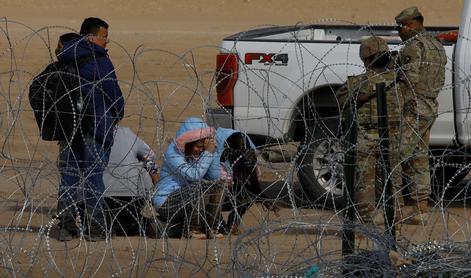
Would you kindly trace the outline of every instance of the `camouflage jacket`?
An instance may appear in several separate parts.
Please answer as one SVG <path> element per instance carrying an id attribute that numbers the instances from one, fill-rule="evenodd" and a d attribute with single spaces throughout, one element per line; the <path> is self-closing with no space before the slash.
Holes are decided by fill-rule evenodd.
<path id="1" fill-rule="evenodd" d="M 436 38 L 424 32 L 415 36 L 409 40 L 400 52 L 398 74 L 398 90 L 403 92 L 405 104 L 404 108 L 418 115 L 429 116 L 437 116 L 438 103 L 436 99 L 445 82 L 445 68 L 447 61 L 447 57 L 443 46 Z"/>
<path id="2" fill-rule="evenodd" d="M 344 86 L 336 93 L 341 106 L 345 108 L 347 104 L 352 106 L 351 110 L 346 109 L 345 111 L 352 111 L 352 113 L 356 113 L 358 124 L 363 127 L 372 128 L 376 128 L 378 123 L 377 116 L 377 100 L 375 96 L 371 98 L 376 92 L 376 84 L 381 83 L 385 83 L 386 87 L 386 93 L 388 120 L 390 126 L 399 126 L 402 109 L 403 100 L 401 95 L 396 93 L 396 85 L 395 87 L 396 76 L 394 71 L 390 71 L 379 73 L 369 70 L 366 73 L 355 76 L 350 76 Z M 360 104 L 369 99 L 370 97 L 371 99 L 362 105 Z"/>

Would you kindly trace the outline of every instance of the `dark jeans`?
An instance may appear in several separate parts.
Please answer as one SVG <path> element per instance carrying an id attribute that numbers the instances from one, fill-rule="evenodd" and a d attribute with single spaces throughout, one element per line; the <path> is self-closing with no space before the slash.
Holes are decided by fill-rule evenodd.
<path id="1" fill-rule="evenodd" d="M 69 220 L 79 213 L 83 224 L 85 216 L 87 226 L 92 225 L 98 225 L 106 229 L 105 217 L 103 209 L 105 205 L 103 197 L 104 188 L 103 177 L 103 173 L 108 163 L 111 147 L 102 144 L 98 142 L 89 134 L 85 134 L 84 138 L 77 138 L 71 144 L 61 143 L 59 162 L 59 167 L 61 174 L 61 182 L 59 186 L 58 209 L 59 218 Z M 82 207 L 84 211 L 80 212 Z"/>
<path id="2" fill-rule="evenodd" d="M 221 215 L 222 204 L 224 200 L 225 190 L 225 183 L 218 181 L 211 181 L 201 180 L 185 186 L 171 193 L 161 207 L 157 208 L 157 211 L 161 220 L 167 223 L 168 227 L 179 225 L 183 227 L 184 232 L 194 229 L 205 231 L 216 230 L 219 223 Z"/>
<path id="3" fill-rule="evenodd" d="M 105 197 L 107 221 L 108 225 L 112 227 L 117 236 L 127 236 L 142 235 L 147 233 L 147 219 L 140 214 L 146 203 L 146 199 L 142 197 L 124 197 L 120 196 L 114 197 Z"/>

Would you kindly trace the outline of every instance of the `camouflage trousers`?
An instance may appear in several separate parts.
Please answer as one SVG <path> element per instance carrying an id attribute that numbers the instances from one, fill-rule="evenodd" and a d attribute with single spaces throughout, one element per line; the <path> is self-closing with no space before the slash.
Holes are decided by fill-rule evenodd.
<path id="1" fill-rule="evenodd" d="M 364 223 L 371 219 L 371 213 L 377 208 L 376 199 L 383 199 L 376 196 L 376 189 L 380 189 L 384 193 L 380 174 L 384 163 L 381 163 L 380 154 L 380 141 L 377 128 L 368 128 L 360 126 L 357 131 L 356 173 L 355 192 L 355 198 L 357 206 L 357 210 Z M 393 196 L 396 208 L 403 205 L 401 190 L 402 181 L 401 176 L 402 171 L 399 153 L 399 146 L 395 135 L 398 130 L 397 126 L 389 127 L 389 150 L 390 172 L 387 179 L 392 183 L 393 189 Z"/>
<path id="2" fill-rule="evenodd" d="M 407 181 L 407 185 L 412 198 L 418 202 L 425 200 L 427 200 L 431 192 L 430 170 L 428 150 L 429 150 L 430 130 L 435 120 L 435 117 L 428 117 L 418 116 L 410 112 L 406 112 L 403 117 L 403 121 L 400 127 L 400 132 L 396 134 L 396 139 L 399 143 L 400 148 L 399 151 L 401 160 L 403 165 L 402 169 Z"/>

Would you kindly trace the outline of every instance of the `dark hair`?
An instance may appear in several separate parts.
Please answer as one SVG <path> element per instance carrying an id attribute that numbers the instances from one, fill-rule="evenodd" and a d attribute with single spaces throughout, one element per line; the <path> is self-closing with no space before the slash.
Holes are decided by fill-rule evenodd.
<path id="1" fill-rule="evenodd" d="M 227 145 L 224 147 L 236 149 L 245 150 L 247 145 L 248 145 L 248 142 L 246 137 L 245 134 L 239 132 L 235 132 L 237 133 L 234 133 L 227 138 L 225 142 Z"/>
<path id="2" fill-rule="evenodd" d="M 80 33 L 82 36 L 90 34 L 97 34 L 98 31 L 100 27 L 102 27 L 106 29 L 110 28 L 109 27 L 107 23 L 101 19 L 92 17 L 89 17 L 84 20 L 81 26 Z"/>
<path id="3" fill-rule="evenodd" d="M 59 41 L 63 44 L 64 44 L 69 41 L 73 40 L 80 37 L 80 35 L 76 33 L 72 33 L 72 32 L 70 33 L 66 33 L 62 35 L 59 37 Z"/>
<path id="4" fill-rule="evenodd" d="M 194 146 L 195 145 L 202 140 L 206 138 L 202 138 L 200 139 L 199 139 L 195 141 L 189 142 L 185 144 L 185 151 L 184 149 L 185 156 L 190 156 L 192 152 L 192 149 Z"/>

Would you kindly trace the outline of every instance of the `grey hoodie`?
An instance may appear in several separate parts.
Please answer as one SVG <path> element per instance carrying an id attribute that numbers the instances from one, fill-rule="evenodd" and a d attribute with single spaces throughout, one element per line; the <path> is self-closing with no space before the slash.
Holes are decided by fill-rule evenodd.
<path id="1" fill-rule="evenodd" d="M 114 140 L 111 150 L 108 166 L 103 176 L 105 187 L 104 197 L 136 197 L 149 198 L 153 190 L 153 185 L 150 176 L 143 166 L 146 161 L 151 160 L 155 160 L 155 154 L 149 146 L 132 131 L 129 128 L 120 126 L 116 128 Z"/>

